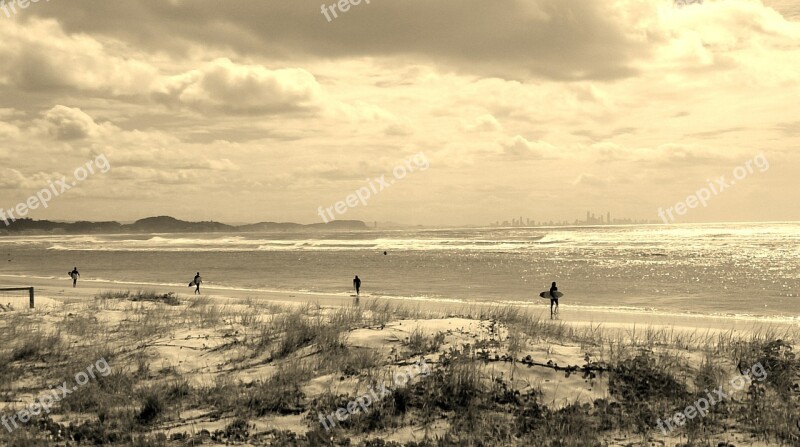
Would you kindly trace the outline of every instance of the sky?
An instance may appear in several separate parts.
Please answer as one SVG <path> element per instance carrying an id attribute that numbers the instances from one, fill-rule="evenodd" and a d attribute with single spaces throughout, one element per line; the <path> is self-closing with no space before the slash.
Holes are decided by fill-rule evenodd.
<path id="1" fill-rule="evenodd" d="M 0 4 L 0 207 L 9 210 L 50 188 L 49 205 L 27 208 L 26 216 L 34 219 L 127 221 L 165 214 L 183 219 L 230 222 L 291 221 L 312 224 L 333 218 L 429 225 L 478 225 L 520 217 L 538 220 L 573 220 L 591 212 L 674 223 L 725 221 L 800 221 L 800 5 L 794 0 L 716 0 L 678 7 L 670 0 L 365 0 L 333 10 L 334 1 L 225 0 L 43 0 L 26 6 L 6 0 Z M 669 208 L 672 219 L 658 216 Z"/>

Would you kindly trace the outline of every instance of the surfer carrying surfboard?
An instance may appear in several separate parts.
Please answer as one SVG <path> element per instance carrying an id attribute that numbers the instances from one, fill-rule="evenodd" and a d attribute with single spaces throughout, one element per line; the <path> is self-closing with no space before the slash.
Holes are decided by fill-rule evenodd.
<path id="1" fill-rule="evenodd" d="M 550 296 L 551 314 L 551 320 L 554 316 L 554 314 L 558 312 L 558 289 L 555 282 L 553 282 L 549 291 Z M 554 304 L 555 306 L 555 312 L 554 309 Z"/>
<path id="2" fill-rule="evenodd" d="M 559 291 L 556 285 L 556 282 L 553 282 L 549 291 L 540 292 L 539 297 L 546 299 L 550 299 L 551 307 L 551 319 L 553 319 L 558 312 L 558 305 L 559 307 L 558 299 L 563 296 L 563 293 Z"/>
<path id="3" fill-rule="evenodd" d="M 73 288 L 75 288 L 77 283 L 77 279 L 80 277 L 79 271 L 78 273 L 77 267 L 74 267 L 72 271 L 67 274 L 72 278 L 73 282 Z"/>
<path id="4" fill-rule="evenodd" d="M 202 282 L 202 280 L 199 272 L 197 272 L 195 276 L 191 285 L 196 285 L 195 294 L 200 294 L 200 285 Z"/>

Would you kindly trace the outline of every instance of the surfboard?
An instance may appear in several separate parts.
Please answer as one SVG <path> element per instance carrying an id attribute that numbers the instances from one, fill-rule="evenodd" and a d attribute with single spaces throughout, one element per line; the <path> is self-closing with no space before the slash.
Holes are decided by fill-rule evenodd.
<path id="1" fill-rule="evenodd" d="M 551 296 L 549 291 L 544 291 L 546 292 L 542 292 L 538 295 L 542 298 L 549 299 L 551 299 Z M 564 294 L 562 292 L 558 291 L 556 291 L 556 297 L 557 299 L 563 297 Z"/>

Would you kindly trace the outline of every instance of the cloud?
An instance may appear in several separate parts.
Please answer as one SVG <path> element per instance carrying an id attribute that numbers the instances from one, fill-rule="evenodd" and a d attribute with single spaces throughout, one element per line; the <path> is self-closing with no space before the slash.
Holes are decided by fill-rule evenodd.
<path id="1" fill-rule="evenodd" d="M 736 159 L 736 155 L 733 150 L 726 152 L 720 153 L 707 147 L 669 143 L 659 146 L 652 151 L 648 151 L 642 150 L 637 153 L 645 164 L 649 164 L 656 167 L 660 166 L 680 169 L 701 166 L 707 166 L 722 165 Z"/>
<path id="2" fill-rule="evenodd" d="M 103 42 L 94 37 L 84 34 L 67 34 L 56 20 L 39 20 L 33 19 L 23 24 L 17 21 L 5 20 L 0 30 L 0 75 L 0 84 L 31 91 L 51 91 L 65 88 L 92 91 L 101 91 L 117 95 L 143 92 L 156 76 L 156 69 L 147 62 L 143 62 L 140 54 L 128 48 L 126 56 L 119 56 L 108 51 L 109 47 L 126 47 L 120 43 L 108 41 Z"/>
<path id="3" fill-rule="evenodd" d="M 797 142 L 800 126 L 790 115 L 800 82 L 800 71 L 790 62 L 800 57 L 800 26 L 753 0 L 710 1 L 692 8 L 673 9 L 670 1 L 510 0 L 499 3 L 471 0 L 373 0 L 327 24 L 314 1 L 237 0 L 235 6 L 207 0 L 127 0 L 123 2 L 71 1 L 42 3 L 0 26 L 0 98 L 0 162 L 9 183 L 19 185 L 20 176 L 80 166 L 93 154 L 105 153 L 115 169 L 83 186 L 74 196 L 119 191 L 120 199 L 141 198 L 144 190 L 160 200 L 131 201 L 125 210 L 87 200 L 85 207 L 110 218 L 151 208 L 183 209 L 186 191 L 196 191 L 220 206 L 204 208 L 243 220 L 258 220 L 264 212 L 281 219 L 304 218 L 321 195 L 350 191 L 368 175 L 383 174 L 406 151 L 424 149 L 437 173 L 404 185 L 394 197 L 416 201 L 420 208 L 411 214 L 403 207 L 363 209 L 363 213 L 421 222 L 486 223 L 486 194 L 503 191 L 499 214 L 526 204 L 547 207 L 575 191 L 597 202 L 614 201 L 630 216 L 666 184 L 724 173 L 761 150 L 775 163 L 769 176 L 788 191 L 773 200 L 774 209 L 796 210 L 791 173 L 798 169 Z M 4 202 L 29 193 L 0 188 Z M 541 179 L 557 171 L 567 184 Z M 264 207 L 238 207 L 232 196 Z M 68 217 L 81 216 L 81 209 L 69 206 Z M 444 203 L 451 212 L 444 213 L 435 206 Z"/>
<path id="4" fill-rule="evenodd" d="M 608 180 L 596 176 L 592 174 L 582 173 L 571 183 L 575 186 L 589 186 L 593 187 L 604 186 L 610 182 Z"/>
<path id="5" fill-rule="evenodd" d="M 58 172 L 49 172 L 38 171 L 27 174 L 17 169 L 11 168 L 0 167 L 0 188 L 7 189 L 11 189 L 24 190 L 34 192 L 47 187 L 52 180 L 62 178 L 62 174 Z"/>
<path id="6" fill-rule="evenodd" d="M 25 187 L 28 183 L 25 176 L 18 170 L 15 169 L 2 167 L 0 170 L 0 187 L 10 189 L 17 189 Z"/>
<path id="7" fill-rule="evenodd" d="M 57 105 L 44 114 L 44 119 L 49 133 L 58 140 L 72 140 L 89 138 L 97 135 L 99 127 L 90 116 L 77 108 L 72 108 L 61 105 Z"/>
<path id="8" fill-rule="evenodd" d="M 500 5 L 483 0 L 415 0 L 371 2 L 354 9 L 328 24 L 317 1 L 264 2 L 260 0 L 239 0 L 234 7 L 210 0 L 180 1 L 142 0 L 111 4 L 82 0 L 68 2 L 54 3 L 30 13 L 56 17 L 72 30 L 106 35 L 135 42 L 153 52 L 166 51 L 184 55 L 201 41 L 212 49 L 250 56 L 272 55 L 277 58 L 301 60 L 311 58 L 413 57 L 465 73 L 516 78 L 544 77 L 554 79 L 617 79 L 635 75 L 634 62 L 648 53 L 648 46 L 626 28 L 624 21 L 625 4 L 574 0 L 507 0 Z"/>
<path id="9" fill-rule="evenodd" d="M 395 123 L 391 124 L 384 129 L 384 133 L 388 136 L 398 136 L 403 137 L 412 135 L 414 133 L 413 129 L 410 125 L 402 123 Z"/>
<path id="10" fill-rule="evenodd" d="M 508 157 L 530 159 L 540 159 L 551 158 L 555 153 L 555 147 L 548 143 L 543 141 L 530 141 L 519 135 L 517 135 L 500 143 L 503 154 Z"/>
<path id="11" fill-rule="evenodd" d="M 47 92 L 80 91 L 142 101 L 152 98 L 161 103 L 205 113 L 240 115 L 261 115 L 307 111 L 318 108 L 322 88 L 311 73 L 301 68 L 283 68 L 271 70 L 256 64 L 248 65 L 235 63 L 225 57 L 193 64 L 200 66 L 175 75 L 166 75 L 158 57 L 134 49 L 127 43 L 101 36 L 68 33 L 58 21 L 34 19 L 22 25 L 14 21 L 0 28 L 0 38 L 4 43 L 0 48 L 0 86 L 26 91 Z"/>
<path id="12" fill-rule="evenodd" d="M 341 102 L 334 104 L 329 110 L 329 115 L 336 119 L 347 118 L 349 121 L 360 124 L 372 122 L 378 122 L 387 123 L 391 125 L 397 124 L 402 126 L 404 123 L 399 122 L 400 120 L 387 110 L 377 105 L 370 103 L 356 100 L 349 103 Z"/>
<path id="13" fill-rule="evenodd" d="M 115 179 L 144 184 L 161 185 L 186 185 L 191 186 L 203 183 L 197 171 L 185 169 L 165 169 L 147 168 L 128 166 L 122 167 L 115 167 L 113 172 Z"/>
<path id="14" fill-rule="evenodd" d="M 270 70 L 258 65 L 245 65 L 237 64 L 226 58 L 219 58 L 199 69 L 161 80 L 152 95 L 157 101 L 171 105 L 182 105 L 202 112 L 223 113 L 238 115 L 260 115 L 304 111 L 316 108 L 318 104 L 321 88 L 312 74 L 305 70 L 293 68 Z"/>
<path id="15" fill-rule="evenodd" d="M 495 117 L 490 114 L 485 114 L 476 118 L 462 122 L 462 127 L 465 131 L 472 132 L 485 132 L 502 131 L 503 127 Z"/>
<path id="16" fill-rule="evenodd" d="M 19 127 L 13 123 L 11 123 L 0 121 L 0 138 L 7 139 L 18 139 L 21 133 Z M 0 148 L 0 154 L 2 154 L 3 148 Z"/>

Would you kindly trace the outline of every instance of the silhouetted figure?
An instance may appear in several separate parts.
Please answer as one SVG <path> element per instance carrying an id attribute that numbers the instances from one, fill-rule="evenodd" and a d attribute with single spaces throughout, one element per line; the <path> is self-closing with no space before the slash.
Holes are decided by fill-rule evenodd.
<path id="1" fill-rule="evenodd" d="M 384 251 L 383 254 L 386 255 L 388 254 L 387 251 Z"/>
<path id="2" fill-rule="evenodd" d="M 356 291 L 356 302 L 358 302 L 358 298 L 360 294 L 361 281 L 359 277 L 356 275 L 353 281 L 353 284 Z"/>
<path id="3" fill-rule="evenodd" d="M 197 272 L 193 280 L 193 284 L 196 286 L 195 293 L 196 294 L 200 294 L 200 285 L 202 282 L 202 280 L 199 272 Z"/>
<path id="4" fill-rule="evenodd" d="M 551 320 L 554 316 L 554 314 L 558 312 L 558 298 L 556 294 L 558 291 L 558 289 L 555 282 L 553 282 L 549 291 L 550 295 L 551 307 Z M 555 305 L 555 310 L 553 309 Z"/>
<path id="5" fill-rule="evenodd" d="M 73 282 L 73 288 L 75 288 L 77 283 L 77 279 L 80 277 L 79 271 L 78 273 L 77 267 L 74 267 L 72 271 L 67 274 L 72 278 Z"/>

